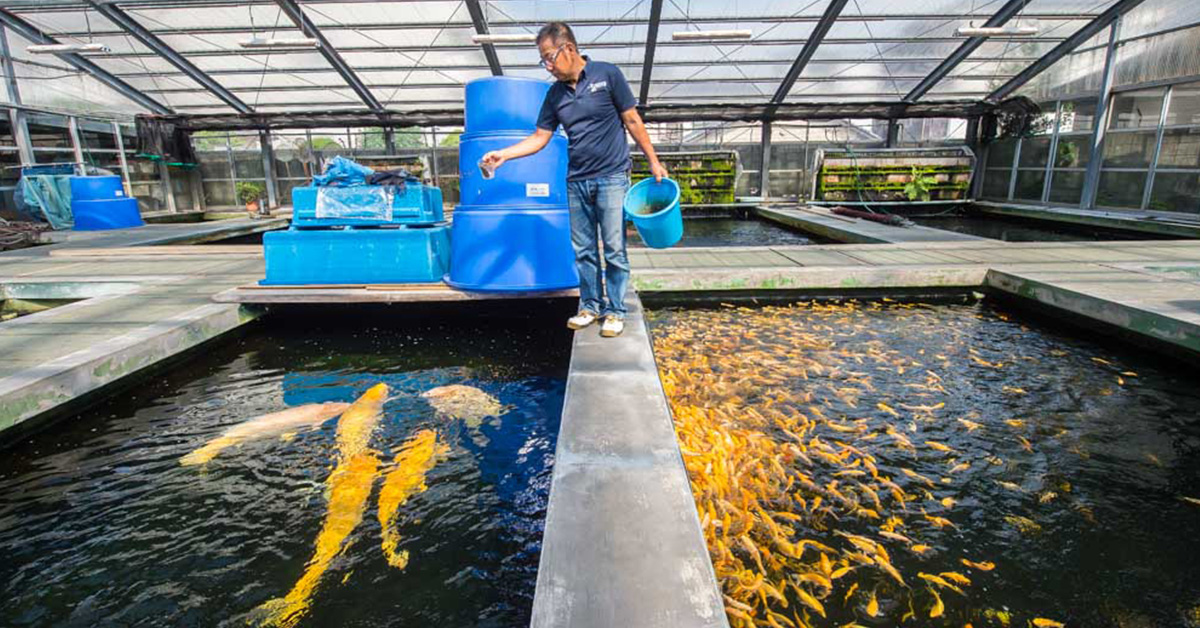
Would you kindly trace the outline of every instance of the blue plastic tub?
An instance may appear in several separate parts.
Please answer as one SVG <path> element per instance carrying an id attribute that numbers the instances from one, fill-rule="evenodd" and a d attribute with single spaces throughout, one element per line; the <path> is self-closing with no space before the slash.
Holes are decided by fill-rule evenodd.
<path id="1" fill-rule="evenodd" d="M 465 133 L 461 136 L 459 147 L 460 202 L 465 205 L 531 205 L 560 206 L 566 204 L 567 140 L 564 135 L 555 134 L 544 149 L 535 154 L 505 162 L 495 173 L 493 179 L 484 179 L 477 163 L 489 151 L 505 148 L 528 137 L 524 132 Z"/>
<path id="2" fill-rule="evenodd" d="M 442 197 L 440 188 L 416 184 L 407 184 L 403 191 L 394 194 L 391 206 L 391 219 L 387 220 L 376 218 L 381 214 L 375 209 L 365 208 L 360 212 L 352 211 L 356 195 L 366 201 L 372 199 L 375 195 L 359 193 L 363 190 L 381 190 L 380 186 L 357 186 L 318 188 L 310 185 L 292 188 L 293 224 L 305 227 L 399 225 L 412 224 L 433 224 L 444 220 Z M 334 218 L 326 210 L 318 217 L 318 193 L 322 190 L 344 203 L 349 210 Z"/>
<path id="3" fill-rule="evenodd" d="M 507 77 L 489 77 L 469 81 L 465 88 L 465 118 L 464 133 L 475 133 L 508 130 L 529 133 L 535 129 L 538 115 L 545 96 L 551 85 L 549 81 Z"/>
<path id="4" fill-rule="evenodd" d="M 569 215 L 565 205 L 554 209 L 537 206 L 495 208 L 463 205 L 456 208 L 452 225 L 452 249 L 450 269 L 446 282 L 456 288 L 480 291 L 537 291 L 573 288 L 579 285 L 570 238 Z"/>
<path id="5" fill-rule="evenodd" d="M 449 229 L 446 225 L 426 228 L 405 227 L 370 229 L 355 229 L 293 230 L 268 232 L 263 235 L 266 278 L 259 283 L 265 285 L 424 283 L 441 281 L 449 266 Z"/>
<path id="6" fill-rule="evenodd" d="M 137 199 L 130 197 L 122 197 L 102 200 L 84 200 L 72 199 L 71 206 L 74 218 L 74 230 L 83 231 L 104 230 L 143 226 L 144 223 L 139 213 Z"/>
<path id="7" fill-rule="evenodd" d="M 108 200 L 126 197 L 121 177 L 113 175 L 114 176 L 70 176 L 70 186 L 73 199 L 85 201 L 96 200 Z"/>
<path id="8" fill-rule="evenodd" d="M 678 184 L 669 178 L 664 178 L 660 183 L 651 178 L 647 178 L 633 185 L 626 194 L 623 205 L 625 215 L 635 226 L 639 234 L 646 245 L 653 248 L 667 248 L 674 245 L 681 239 L 683 232 L 683 223 L 679 201 L 680 193 Z"/>

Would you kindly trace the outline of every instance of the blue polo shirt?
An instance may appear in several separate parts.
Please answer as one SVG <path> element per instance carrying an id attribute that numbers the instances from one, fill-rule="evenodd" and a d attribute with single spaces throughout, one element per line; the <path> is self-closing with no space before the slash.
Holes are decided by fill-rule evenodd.
<path id="1" fill-rule="evenodd" d="M 616 174 L 630 170 L 630 155 L 621 113 L 636 106 L 637 102 L 624 76 L 615 65 L 585 58 L 586 64 L 574 88 L 561 81 L 555 83 L 547 93 L 538 118 L 537 128 L 554 132 L 561 123 L 569 140 L 569 156 L 568 181 L 577 181 Z"/>

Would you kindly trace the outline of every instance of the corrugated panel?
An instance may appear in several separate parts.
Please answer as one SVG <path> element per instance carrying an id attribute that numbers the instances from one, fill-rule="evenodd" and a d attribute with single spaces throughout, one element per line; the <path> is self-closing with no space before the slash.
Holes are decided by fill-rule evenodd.
<path id="1" fill-rule="evenodd" d="M 1118 51 L 1118 63 L 1114 84 L 1119 87 L 1184 77 L 1192 77 L 1200 75 L 1200 25 L 1188 29 L 1124 43 Z"/>

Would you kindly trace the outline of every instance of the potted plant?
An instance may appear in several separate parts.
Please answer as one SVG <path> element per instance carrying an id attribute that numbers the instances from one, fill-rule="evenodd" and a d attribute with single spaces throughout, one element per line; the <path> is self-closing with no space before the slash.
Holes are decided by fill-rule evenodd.
<path id="1" fill-rule="evenodd" d="M 252 215 L 257 214 L 261 206 L 261 198 L 266 189 L 260 184 L 255 182 L 243 181 L 239 181 L 236 185 L 236 193 L 239 200 L 244 203 L 247 211 Z"/>

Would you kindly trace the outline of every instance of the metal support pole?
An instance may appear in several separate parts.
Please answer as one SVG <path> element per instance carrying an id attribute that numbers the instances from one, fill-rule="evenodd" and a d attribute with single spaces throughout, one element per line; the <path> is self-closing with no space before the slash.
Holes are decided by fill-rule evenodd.
<path id="1" fill-rule="evenodd" d="M 1109 105 L 1111 98 L 1111 88 L 1114 80 L 1117 45 L 1122 18 L 1118 16 L 1111 25 L 1095 116 L 1092 143 L 1086 170 L 1080 208 L 1091 209 L 1095 207 L 1101 168 L 1103 142 L 1108 125 Z"/>
<path id="2" fill-rule="evenodd" d="M 438 159 L 438 153 L 437 155 L 438 145 L 436 127 L 431 128 L 431 139 L 432 143 L 430 168 L 432 180 L 435 187 L 440 187 L 438 182 L 439 178 L 438 167 L 437 163 Z"/>
<path id="3" fill-rule="evenodd" d="M 979 198 L 982 178 L 987 174 L 984 168 L 986 148 L 981 146 L 979 140 L 979 132 L 980 118 L 976 117 L 967 118 L 965 133 L 965 143 L 975 157 L 972 169 L 967 196 L 969 200 Z"/>
<path id="4" fill-rule="evenodd" d="M 1043 191 L 1041 198 L 1041 203 L 1048 203 L 1057 151 L 1062 113 L 1062 101 L 1056 101 L 1055 120 L 1045 170 Z"/>
<path id="5" fill-rule="evenodd" d="M 75 166 L 77 174 L 81 176 L 86 175 L 86 167 L 84 159 L 81 137 L 79 131 L 77 118 L 73 116 L 68 116 L 68 130 L 72 145 Z"/>
<path id="6" fill-rule="evenodd" d="M 892 148 L 897 144 L 900 130 L 899 125 L 896 119 L 889 119 L 888 121 L 886 133 L 885 147 Z"/>
<path id="7" fill-rule="evenodd" d="M 124 189 L 127 196 L 132 196 L 132 189 L 127 160 L 125 152 L 124 141 L 121 132 L 120 125 L 116 122 L 111 122 L 117 149 Z"/>
<path id="8" fill-rule="evenodd" d="M 764 199 L 769 198 L 769 178 L 772 125 L 771 121 L 763 121 L 761 129 L 761 146 L 760 183 L 760 196 Z"/>
<path id="9" fill-rule="evenodd" d="M 27 165 L 35 163 L 34 154 L 32 148 L 32 142 L 28 127 L 27 119 L 24 111 L 15 108 L 10 110 L 10 116 L 13 128 L 14 136 L 18 149 L 18 153 L 21 160 L 22 164 Z"/>
<path id="10" fill-rule="evenodd" d="M 1023 138 L 1018 138 L 1014 152 L 1010 174 L 1010 178 L 1007 199 L 1012 200 L 1014 196 L 1016 181 L 1019 172 L 1018 167 L 1020 155 L 1023 143 Z"/>
<path id="11" fill-rule="evenodd" d="M 395 129 L 392 127 L 386 127 L 383 129 L 385 144 L 385 150 L 388 155 L 393 156 L 398 155 L 395 140 Z"/>
<path id="12" fill-rule="evenodd" d="M 264 170 L 265 184 L 267 195 L 267 208 L 260 208 L 260 213 L 269 213 L 269 210 L 279 208 L 276 176 L 274 170 L 274 154 L 271 135 L 269 130 L 259 130 L 259 137 Z"/>
<path id="13" fill-rule="evenodd" d="M 1149 164 L 1143 197 L 1140 207 L 1144 210 L 1148 208 L 1152 192 L 1157 166 L 1161 151 L 1164 134 L 1164 130 L 1174 89 L 1173 87 L 1168 87 L 1164 95 L 1163 103 L 1160 112 L 1160 118 L 1157 125 L 1157 129 L 1155 146 L 1152 158 Z"/>
<path id="14" fill-rule="evenodd" d="M 160 160 L 156 162 L 158 166 L 161 184 L 168 211 L 175 214 L 178 210 L 175 201 L 170 171 L 165 160 Z"/>

